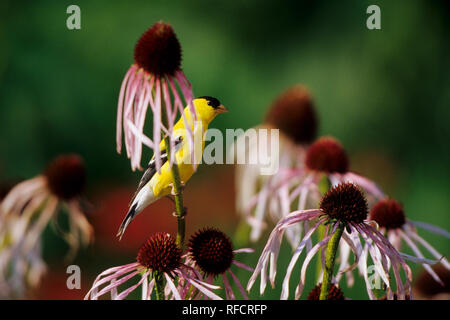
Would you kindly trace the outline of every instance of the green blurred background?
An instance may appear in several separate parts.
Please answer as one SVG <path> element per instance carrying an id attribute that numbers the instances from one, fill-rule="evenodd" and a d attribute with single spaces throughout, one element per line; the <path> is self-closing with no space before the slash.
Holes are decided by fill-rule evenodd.
<path id="1" fill-rule="evenodd" d="M 140 35 L 156 21 L 163 20 L 173 26 L 183 48 L 183 69 L 193 86 L 195 95 L 217 96 L 232 112 L 215 120 L 213 125 L 219 128 L 248 128 L 261 122 L 269 104 L 283 90 L 296 83 L 302 83 L 311 89 L 320 115 L 320 135 L 335 135 L 345 146 L 352 160 L 352 169 L 374 179 L 391 195 L 403 201 L 409 218 L 429 222 L 450 230 L 450 185 L 450 126 L 450 25 L 448 1 L 271 1 L 135 1 L 113 2 L 102 1 L 2 1 L 0 5 L 0 149 L 0 181 L 36 176 L 53 157 L 61 153 L 76 152 L 83 156 L 87 165 L 89 182 L 86 195 L 95 208 L 102 207 L 101 214 L 93 210 L 96 230 L 111 224 L 97 244 L 80 253 L 76 261 L 86 272 L 83 294 L 95 276 L 106 267 L 133 260 L 136 250 L 127 249 L 117 256 L 114 233 L 141 173 L 132 173 L 126 156 L 115 153 L 115 127 L 117 98 L 123 76 L 133 61 L 133 48 Z M 186 201 L 198 210 L 189 214 L 195 222 L 188 231 L 205 224 L 217 226 L 232 234 L 238 222 L 233 205 L 232 166 L 203 166 L 191 181 L 192 187 Z M 49 278 L 43 284 L 42 292 L 65 283 L 64 265 L 60 260 L 65 251 L 64 243 L 50 230 L 45 233 L 45 255 L 49 263 Z M 72 3 L 81 7 L 81 30 L 70 31 L 66 27 L 66 9 Z M 366 8 L 371 4 L 380 5 L 382 30 L 368 30 Z M 448 256 L 450 242 L 424 231 L 422 235 Z M 367 298 L 360 278 L 356 287 L 347 291 L 354 298 Z M 77 297 L 75 293 L 66 294 L 63 289 L 57 294 L 36 294 L 41 298 Z M 150 223 L 170 213 L 170 203 L 164 203 L 161 215 L 147 219 Z M 108 206 L 107 200 L 117 200 L 116 191 L 124 198 L 121 204 Z M 279 298 L 279 289 L 267 291 L 266 298 Z M 257 253 L 246 262 L 254 264 L 263 242 L 256 244 Z M 218 178 L 222 183 L 214 189 L 222 194 L 208 194 Z M 199 197 L 200 190 L 208 199 L 208 209 Z M 220 207 L 214 199 L 232 199 Z M 110 216 L 115 209 L 117 217 L 112 224 Z M 166 225 L 172 231 L 175 221 L 170 220 Z M 290 253 L 287 246 L 282 255 L 287 259 Z M 246 279 L 250 275 L 240 272 L 241 278 Z M 145 241 L 145 233 L 136 242 Z M 252 297 L 259 297 L 255 288 Z"/>

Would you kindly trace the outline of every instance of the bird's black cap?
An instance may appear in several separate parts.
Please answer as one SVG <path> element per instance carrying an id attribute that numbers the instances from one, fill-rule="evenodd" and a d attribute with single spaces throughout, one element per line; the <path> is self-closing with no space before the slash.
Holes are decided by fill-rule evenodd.
<path id="1" fill-rule="evenodd" d="M 221 105 L 220 101 L 216 98 L 208 96 L 201 96 L 203 97 L 199 97 L 199 99 L 202 98 L 207 100 L 209 105 L 215 109 L 216 109 Z"/>

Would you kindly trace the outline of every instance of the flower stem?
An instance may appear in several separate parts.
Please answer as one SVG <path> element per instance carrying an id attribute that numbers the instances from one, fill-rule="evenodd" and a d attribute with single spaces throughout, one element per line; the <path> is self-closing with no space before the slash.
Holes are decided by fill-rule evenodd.
<path id="1" fill-rule="evenodd" d="M 332 185 L 327 175 L 323 175 L 318 184 L 319 191 L 323 197 L 332 187 Z M 322 273 L 322 263 L 320 258 L 322 255 L 322 249 L 319 249 L 318 254 L 319 259 L 317 260 L 316 269 L 316 279 L 319 280 Z M 318 238 L 319 241 L 322 241 L 325 235 L 325 227 L 324 225 L 320 225 L 317 230 Z"/>
<path id="2" fill-rule="evenodd" d="M 329 291 L 331 286 L 331 282 L 333 274 L 337 250 L 342 234 L 346 226 L 338 222 L 339 224 L 336 231 L 331 238 L 328 244 L 326 254 L 326 258 L 324 271 L 321 289 L 320 296 L 320 300 L 328 300 Z"/>
<path id="3" fill-rule="evenodd" d="M 154 276 L 155 282 L 156 300 L 164 300 L 164 291 L 165 283 L 163 275 L 160 273 L 155 273 Z"/>
<path id="4" fill-rule="evenodd" d="M 178 224 L 177 233 L 177 244 L 183 251 L 185 236 L 185 210 L 182 190 L 182 186 L 179 171 L 178 165 L 174 162 L 171 170 L 173 178 L 173 186 L 175 201 L 175 211 L 177 219 L 177 226 Z M 167 152 L 167 156 L 169 160 L 171 157 L 170 142 L 170 138 L 166 136 L 165 141 Z"/>
<path id="5" fill-rule="evenodd" d="M 173 180 L 173 187 L 175 202 L 175 214 L 177 218 L 177 235 L 176 242 L 178 246 L 181 250 L 184 250 L 185 234 L 185 219 L 186 211 L 184 206 L 183 193 L 183 188 L 181 180 L 178 166 L 176 162 L 176 156 L 173 164 L 171 169 Z M 170 162 L 171 156 L 172 158 L 171 152 L 172 153 L 170 141 L 170 136 L 166 136 L 164 139 L 166 148 L 167 158 Z M 168 118 L 164 107 L 163 110 L 163 114 L 162 118 L 167 128 Z"/>

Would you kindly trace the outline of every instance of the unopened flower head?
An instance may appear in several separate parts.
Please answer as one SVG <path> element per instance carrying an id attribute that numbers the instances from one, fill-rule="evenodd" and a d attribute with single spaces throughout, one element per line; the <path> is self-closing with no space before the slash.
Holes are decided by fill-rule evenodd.
<path id="1" fill-rule="evenodd" d="M 161 166 L 160 159 L 160 151 L 161 133 L 170 135 L 172 147 L 176 143 L 171 135 L 178 112 L 183 115 L 184 106 L 188 105 L 192 114 L 196 116 L 192 101 L 193 95 L 191 86 L 181 68 L 181 46 L 171 26 L 162 22 L 157 22 L 144 33 L 136 44 L 134 52 L 134 62 L 124 77 L 120 91 L 117 111 L 116 138 L 117 152 L 120 153 L 122 149 L 122 140 L 124 140 L 127 156 L 130 160 L 132 169 L 141 169 L 142 143 L 154 150 L 157 169 Z M 148 138 L 143 132 L 147 112 L 149 107 L 153 115 L 153 139 Z M 189 137 L 192 142 L 192 131 L 188 125 Z"/>
<path id="2" fill-rule="evenodd" d="M 164 290 L 164 295 L 167 300 L 171 299 L 180 300 L 190 299 L 194 296 L 197 298 L 205 297 L 217 300 L 222 299 L 211 290 L 221 288 L 202 280 L 197 272 L 183 261 L 186 257 L 181 255 L 181 251 L 178 247 L 174 238 L 169 234 L 160 232 L 153 235 L 142 245 L 137 254 L 136 262 L 108 269 L 98 275 L 91 288 L 86 295 L 85 299 L 97 300 L 100 297 L 109 293 L 112 300 L 120 300 L 125 299 L 128 295 L 139 287 L 142 289 L 142 300 L 150 300 L 155 287 L 157 279 L 162 279 L 166 284 Z M 119 286 L 126 283 L 134 277 L 138 277 L 139 281 L 119 293 Z M 196 291 L 194 295 L 192 291 Z"/>
<path id="3" fill-rule="evenodd" d="M 208 283 L 213 283 L 215 277 L 221 276 L 225 288 L 225 292 L 227 299 L 235 299 L 235 295 L 228 279 L 227 274 L 231 276 L 234 282 L 237 286 L 243 298 L 249 299 L 237 276 L 232 272 L 231 267 L 232 264 L 249 271 L 253 271 L 253 269 L 235 259 L 235 254 L 240 253 L 250 253 L 254 251 L 248 248 L 233 250 L 232 242 L 226 234 L 219 230 L 214 228 L 205 228 L 196 232 L 189 240 L 189 251 L 188 256 L 194 267 L 198 267 L 207 278 Z"/>
<path id="4" fill-rule="evenodd" d="M 345 300 L 344 294 L 343 293 L 341 289 L 334 284 L 331 284 L 329 292 L 328 299 L 326 300 L 334 301 L 338 301 Z M 319 283 L 312 289 L 308 295 L 307 300 L 320 300 L 320 295 L 322 284 L 323 283 Z"/>
<path id="5" fill-rule="evenodd" d="M 87 245 L 92 239 L 93 230 L 82 211 L 80 200 L 86 179 L 86 174 L 83 160 L 79 155 L 69 154 L 57 157 L 49 165 L 43 174 L 29 180 L 22 181 L 12 188 L 2 201 L 0 209 L 2 213 L 0 217 L 0 243 L 6 244 L 1 253 L 2 263 L 0 267 L 1 277 L 8 279 L 8 270 L 25 261 L 38 262 L 39 270 L 44 270 L 44 264 L 36 256 L 40 249 L 40 238 L 43 231 L 52 219 L 59 232 L 69 245 L 70 249 L 67 256 L 68 260 L 72 259 L 77 251 L 80 243 Z M 62 230 L 56 222 L 60 207 L 65 207 L 69 215 L 69 230 Z M 39 281 L 38 277 L 34 277 L 33 284 L 37 285 Z"/>
<path id="6" fill-rule="evenodd" d="M 261 278 L 260 289 L 261 296 L 265 291 L 267 279 L 267 266 L 270 265 L 269 280 L 274 288 L 277 271 L 277 260 L 283 235 L 286 230 L 301 223 L 308 222 L 308 227 L 303 237 L 299 242 L 288 266 L 282 285 L 281 299 L 287 299 L 289 295 L 290 278 L 296 264 L 302 252 L 306 249 L 306 255 L 300 271 L 300 280 L 295 291 L 295 298 L 300 299 L 305 285 L 307 268 L 315 255 L 326 248 L 330 240 L 339 228 L 343 231 L 338 250 L 351 250 L 355 256 L 355 262 L 352 264 L 345 260 L 340 263 L 338 274 L 349 272 L 358 266 L 362 267 L 368 294 L 371 299 L 376 299 L 374 292 L 367 273 L 368 254 L 369 254 L 388 289 L 389 298 L 393 297 L 394 292 L 391 286 L 391 281 L 388 266 L 392 265 L 396 286 L 396 292 L 400 298 L 404 298 L 410 294 L 412 275 L 411 270 L 404 260 L 402 255 L 396 250 L 382 234 L 365 221 L 367 214 L 367 203 L 358 186 L 351 183 L 343 183 L 334 187 L 324 196 L 318 209 L 300 210 L 290 213 L 277 224 L 271 233 L 253 274 L 246 288 L 250 290 L 260 274 Z M 326 226 L 323 238 L 313 246 L 312 236 L 321 225 Z M 405 282 L 400 275 L 402 268 L 406 277 Z M 367 245 L 363 248 L 361 237 Z"/>
<path id="7" fill-rule="evenodd" d="M 408 257 L 411 260 L 423 264 L 424 269 L 429 273 L 436 282 L 443 284 L 439 276 L 429 264 L 438 262 L 448 271 L 450 271 L 450 264 L 446 258 L 421 236 L 418 233 L 416 227 L 421 227 L 434 233 L 450 239 L 450 233 L 437 227 L 421 222 L 411 221 L 406 218 L 402 204 L 395 199 L 385 198 L 376 203 L 370 211 L 369 219 L 375 221 L 379 226 L 381 231 L 386 234 L 389 240 L 397 250 L 401 250 L 403 242 L 413 251 L 414 256 Z M 419 246 L 425 248 L 435 261 L 426 258 Z"/>

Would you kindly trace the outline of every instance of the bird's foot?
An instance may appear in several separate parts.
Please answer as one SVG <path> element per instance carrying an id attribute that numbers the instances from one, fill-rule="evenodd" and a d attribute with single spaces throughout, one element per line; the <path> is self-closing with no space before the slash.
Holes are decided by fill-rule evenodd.
<path id="1" fill-rule="evenodd" d="M 187 207 L 184 207 L 182 215 L 178 215 L 178 214 L 175 210 L 172 214 L 173 216 L 178 218 L 180 219 L 184 219 L 187 214 Z"/>
<path id="2" fill-rule="evenodd" d="M 171 188 L 171 195 L 176 196 L 183 191 L 185 187 L 185 183 L 182 181 L 181 180 L 180 185 L 178 192 L 175 189 L 175 187 L 173 183 L 170 183 L 169 185 Z"/>
<path id="3" fill-rule="evenodd" d="M 167 198 L 171 201 L 172 201 L 173 204 L 176 204 L 175 200 L 171 195 L 167 195 L 166 198 Z"/>

